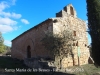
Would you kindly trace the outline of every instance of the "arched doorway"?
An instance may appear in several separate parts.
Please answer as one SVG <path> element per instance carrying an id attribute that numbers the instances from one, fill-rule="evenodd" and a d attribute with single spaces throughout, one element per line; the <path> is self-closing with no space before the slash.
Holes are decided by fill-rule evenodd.
<path id="1" fill-rule="evenodd" d="M 31 58 L 31 47 L 29 46 L 27 46 L 27 58 Z"/>

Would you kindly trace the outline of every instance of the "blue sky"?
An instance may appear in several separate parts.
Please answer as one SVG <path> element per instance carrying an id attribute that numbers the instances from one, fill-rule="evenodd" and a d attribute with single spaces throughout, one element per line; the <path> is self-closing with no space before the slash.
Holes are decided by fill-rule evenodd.
<path id="1" fill-rule="evenodd" d="M 86 21 L 87 23 L 87 18 L 86 13 L 87 15 L 86 6 L 86 0 L 77 0 L 79 1 L 75 0 L 0 0 L 0 31 L 1 31 L 3 36 L 5 40 L 4 44 L 9 45 L 7 46 L 11 46 L 11 40 L 12 40 L 19 35 L 25 31 L 31 28 L 32 27 L 33 27 L 39 23 L 49 18 L 51 18 L 55 17 L 55 13 L 56 13 L 63 9 L 63 7 L 71 3 L 74 7 L 76 9 L 78 18 L 82 18 L 81 19 Z M 89 42 L 90 44 L 90 40 L 91 40 L 89 36 Z"/>

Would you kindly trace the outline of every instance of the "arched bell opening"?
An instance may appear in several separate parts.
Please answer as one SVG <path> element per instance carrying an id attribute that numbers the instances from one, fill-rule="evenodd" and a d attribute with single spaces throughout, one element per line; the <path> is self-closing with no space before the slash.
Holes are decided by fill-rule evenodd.
<path id="1" fill-rule="evenodd" d="M 75 16 L 74 15 L 74 11 L 72 6 L 70 6 L 70 11 L 71 15 Z"/>

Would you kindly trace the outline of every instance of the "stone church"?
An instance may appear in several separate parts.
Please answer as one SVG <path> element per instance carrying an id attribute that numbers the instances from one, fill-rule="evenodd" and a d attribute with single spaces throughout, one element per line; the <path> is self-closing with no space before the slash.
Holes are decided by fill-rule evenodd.
<path id="1" fill-rule="evenodd" d="M 90 55 L 89 53 L 88 42 L 87 31 L 86 33 L 87 29 L 85 21 L 81 20 L 82 19 L 77 18 L 77 14 L 75 9 L 74 8 L 72 4 L 68 4 L 70 5 L 65 6 L 60 12 L 56 13 L 56 17 L 54 18 L 50 18 L 44 21 L 28 30 L 23 33 L 15 38 L 15 39 L 12 40 L 12 44 L 11 57 L 21 59 L 36 57 L 38 56 L 43 57 L 47 57 L 51 54 L 49 52 L 45 51 L 44 47 L 41 42 L 41 38 L 43 38 L 47 30 L 48 31 L 53 31 L 53 33 L 55 33 L 59 32 L 65 28 L 66 28 L 70 27 L 68 28 L 72 29 L 73 33 L 73 36 L 76 36 L 80 38 L 81 39 L 79 39 L 75 41 L 73 41 L 73 47 L 74 47 L 73 51 L 74 59 L 71 58 L 73 57 L 64 58 L 62 62 L 62 66 L 64 67 L 78 65 L 80 62 L 80 65 L 87 64 L 88 64 L 88 59 Z"/>

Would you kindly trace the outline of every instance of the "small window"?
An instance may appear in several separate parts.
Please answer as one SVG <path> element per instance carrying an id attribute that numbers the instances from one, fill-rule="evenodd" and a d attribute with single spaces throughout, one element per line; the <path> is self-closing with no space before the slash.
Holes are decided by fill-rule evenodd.
<path id="1" fill-rule="evenodd" d="M 87 46 L 85 43 L 85 48 Z"/>
<path id="2" fill-rule="evenodd" d="M 78 46 L 78 42 L 77 40 L 76 46 Z"/>
<path id="3" fill-rule="evenodd" d="M 74 33 L 74 36 L 76 36 L 76 31 L 72 32 Z"/>

